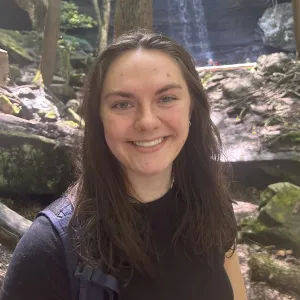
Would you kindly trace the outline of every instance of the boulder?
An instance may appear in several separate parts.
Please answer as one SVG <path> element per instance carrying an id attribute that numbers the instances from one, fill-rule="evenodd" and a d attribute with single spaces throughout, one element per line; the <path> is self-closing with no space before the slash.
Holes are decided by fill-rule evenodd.
<path id="1" fill-rule="evenodd" d="M 33 29 L 40 31 L 42 31 L 44 27 L 45 18 L 47 13 L 48 4 L 48 0 L 25 0 L 27 1 L 21 0 L 12 0 L 10 1 L 15 1 L 18 6 L 25 11 L 26 11 L 31 21 Z"/>
<path id="2" fill-rule="evenodd" d="M 251 75 L 243 78 L 234 78 L 236 79 L 229 78 L 225 80 L 222 86 L 224 96 L 231 98 L 239 98 L 244 96 L 248 94 L 251 90 L 260 88 L 261 83 L 252 76 Z"/>
<path id="3" fill-rule="evenodd" d="M 292 64 L 292 60 L 287 54 L 280 52 L 279 53 L 275 53 L 268 55 L 263 55 L 258 58 L 256 67 L 258 71 L 263 73 L 272 74 L 276 72 L 279 73 L 284 73 L 288 71 L 291 64 Z"/>
<path id="4" fill-rule="evenodd" d="M 57 197 L 61 195 L 69 185 L 73 178 L 72 172 L 73 168 L 70 159 L 71 150 L 75 144 L 75 137 L 77 131 L 68 126 L 64 126 L 51 123 L 41 123 L 34 121 L 29 121 L 12 116 L 0 113 L 0 192 L 28 195 L 52 195 Z"/>
<path id="5" fill-rule="evenodd" d="M 19 99 L 22 109 L 20 116 L 25 119 L 31 120 L 34 119 L 37 121 L 43 120 L 46 121 L 55 121 L 60 118 L 60 114 L 58 108 L 50 101 L 51 97 L 45 93 L 43 88 L 32 85 L 23 86 L 17 87 L 14 91 L 14 95 Z"/>
<path id="6" fill-rule="evenodd" d="M 18 65 L 10 64 L 9 67 L 9 78 L 11 83 L 15 83 L 16 81 L 16 80 L 20 79 L 22 75 L 21 72 L 20 67 Z"/>
<path id="7" fill-rule="evenodd" d="M 70 99 L 75 97 L 75 92 L 72 87 L 71 87 L 67 84 L 51 84 L 50 87 L 49 87 L 52 92 L 59 97 L 63 98 L 64 99 Z"/>
<path id="8" fill-rule="evenodd" d="M 295 256 L 300 256 L 300 187 L 286 182 L 271 184 L 261 195 L 260 211 L 257 218 L 244 219 L 243 226 L 241 233 L 242 240 L 247 242 L 252 241 L 266 245 L 275 245 L 275 246 L 287 249 L 293 249 Z"/>
<path id="9" fill-rule="evenodd" d="M 82 51 L 89 54 L 92 54 L 95 50 L 91 45 L 89 42 L 84 39 L 69 35 L 65 34 L 62 34 L 62 44 L 66 46 L 68 48 L 73 50 L 74 51 Z"/>
<path id="10" fill-rule="evenodd" d="M 295 43 L 293 27 L 293 12 L 292 3 L 281 3 L 267 9 L 266 10 L 261 18 L 260 18 L 258 23 L 264 34 L 263 39 L 265 45 L 284 50 L 289 51 L 295 51 L 296 48 Z"/>
<path id="11" fill-rule="evenodd" d="M 20 32 L 16 31 L 6 30 L 0 29 L 0 48 L 2 48 L 7 51 L 9 56 L 9 60 L 13 63 L 20 64 L 22 65 L 31 63 L 35 60 L 34 59 L 23 46 L 24 40 L 24 38 Z"/>
<path id="12" fill-rule="evenodd" d="M 84 68 L 82 69 L 87 69 L 87 68 L 91 63 L 91 58 L 89 55 L 82 51 L 74 52 L 70 55 L 70 60 L 71 64 L 74 69 L 79 69 Z"/>
<path id="13" fill-rule="evenodd" d="M 83 86 L 86 76 L 86 74 L 81 70 L 75 70 L 77 71 L 73 71 L 70 76 L 70 85 L 74 86 L 78 86 L 79 87 Z"/>

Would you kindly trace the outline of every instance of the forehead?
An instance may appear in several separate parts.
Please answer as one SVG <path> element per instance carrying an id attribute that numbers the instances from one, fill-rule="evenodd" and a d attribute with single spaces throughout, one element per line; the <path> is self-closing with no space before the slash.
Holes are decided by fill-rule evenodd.
<path id="1" fill-rule="evenodd" d="M 171 81 L 174 83 L 185 83 L 181 70 L 177 62 L 170 55 L 158 50 L 139 49 L 135 50 L 130 50 L 125 52 L 114 60 L 109 67 L 104 80 L 103 90 L 116 87 L 121 88 L 123 84 L 126 87 L 134 85 L 138 82 L 144 84 L 148 83 L 153 85 L 167 83 Z"/>

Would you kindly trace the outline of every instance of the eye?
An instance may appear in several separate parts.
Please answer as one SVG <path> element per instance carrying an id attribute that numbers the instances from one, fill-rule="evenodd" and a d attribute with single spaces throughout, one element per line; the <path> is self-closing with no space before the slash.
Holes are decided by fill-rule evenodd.
<path id="1" fill-rule="evenodd" d="M 125 102 L 120 102 L 118 103 L 113 105 L 112 108 L 114 109 L 125 110 L 130 108 L 131 107 L 133 106 L 129 103 L 124 101 Z"/>
<path id="2" fill-rule="evenodd" d="M 178 99 L 174 96 L 165 96 L 161 98 L 160 101 L 162 103 L 169 103 Z"/>

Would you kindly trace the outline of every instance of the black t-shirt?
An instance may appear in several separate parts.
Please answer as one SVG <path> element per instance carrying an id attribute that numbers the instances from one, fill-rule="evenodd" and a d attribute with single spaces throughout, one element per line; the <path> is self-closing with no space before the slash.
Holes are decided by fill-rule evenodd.
<path id="1" fill-rule="evenodd" d="M 174 200 L 174 188 L 161 198 L 146 204 L 150 219 L 159 255 L 156 275 L 153 279 L 136 272 L 127 286 L 121 286 L 121 300 L 197 300 L 233 300 L 233 293 L 230 282 L 223 266 L 223 260 L 220 256 L 218 264 L 213 268 L 190 255 L 188 258 L 178 246 L 174 252 L 172 240 L 180 212 Z M 36 219 L 30 228 L 20 241 L 15 250 L 0 294 L 0 300 L 71 300 L 68 277 L 62 244 L 47 218 L 41 216 Z"/>

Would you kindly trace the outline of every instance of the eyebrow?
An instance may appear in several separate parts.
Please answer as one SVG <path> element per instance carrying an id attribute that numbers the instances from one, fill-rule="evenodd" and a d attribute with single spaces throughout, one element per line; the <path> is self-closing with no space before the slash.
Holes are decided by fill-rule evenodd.
<path id="1" fill-rule="evenodd" d="M 107 93 L 104 98 L 105 99 L 112 96 L 120 96 L 124 98 L 133 98 L 134 96 L 134 94 L 128 92 L 118 91 L 114 91 Z M 178 84 L 172 83 L 170 84 L 168 84 L 156 91 L 155 95 L 158 95 L 171 89 L 179 89 L 183 88 Z"/>

